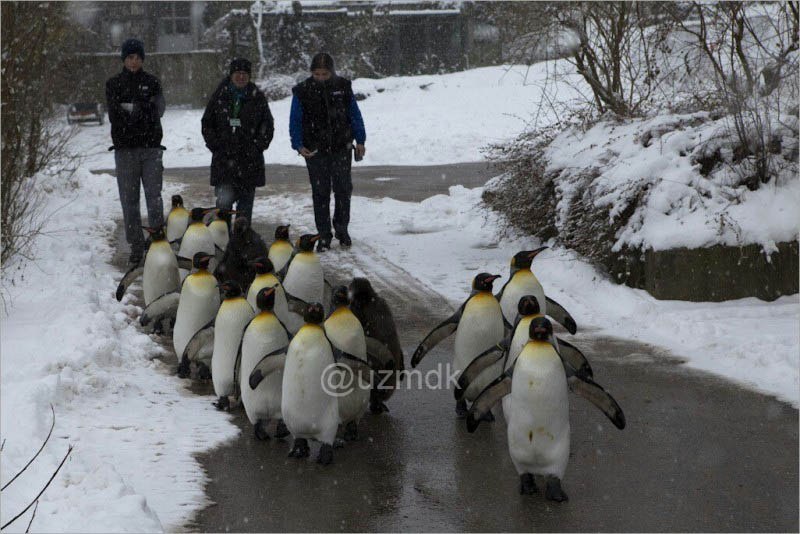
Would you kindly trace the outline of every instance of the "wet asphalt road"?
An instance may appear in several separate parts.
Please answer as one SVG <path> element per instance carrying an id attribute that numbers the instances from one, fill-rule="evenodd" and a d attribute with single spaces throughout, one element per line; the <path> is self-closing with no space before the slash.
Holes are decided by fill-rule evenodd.
<path id="1" fill-rule="evenodd" d="M 360 440 L 335 451 L 334 464 L 323 468 L 313 461 L 318 448 L 312 445 L 311 460 L 287 459 L 289 441 L 256 441 L 242 409 L 233 412 L 242 432 L 236 440 L 199 457 L 210 478 L 206 493 L 215 504 L 200 512 L 185 528 L 205 531 L 798 531 L 798 412 L 789 405 L 715 377 L 683 367 L 680 361 L 645 344 L 600 336 L 585 329 L 569 340 L 584 350 L 594 369 L 595 379 L 614 395 L 626 413 L 627 428 L 620 432 L 590 403 L 571 394 L 572 451 L 563 486 L 571 501 L 560 504 L 547 502 L 542 495 L 519 496 L 518 478 L 507 451 L 503 417 L 469 435 L 463 422 L 455 418 L 452 389 L 400 389 L 388 403 L 392 412 L 378 416 L 366 415 L 359 427 Z M 411 275 L 385 261 L 365 244 L 357 242 L 350 252 L 335 249 L 322 257 L 332 282 L 345 282 L 344 264 L 359 274 L 366 273 L 393 309 L 407 359 L 430 328 L 453 311 L 440 296 L 417 290 Z M 462 168 L 381 169 L 355 177 L 355 194 L 385 196 L 384 185 L 401 186 L 394 198 L 416 199 L 412 181 L 433 187 L 425 192 L 431 195 L 464 177 L 465 186 L 482 184 L 478 164 Z M 189 183 L 188 198 L 211 202 L 206 170 L 171 170 L 165 171 L 165 178 Z M 453 340 L 448 340 L 431 352 L 420 367 L 423 372 L 449 361 Z M 308 189 L 304 168 L 287 168 L 283 182 L 267 187 Z M 272 236 L 274 226 L 256 220 L 261 235 Z M 210 384 L 195 383 L 195 392 L 213 396 Z M 375 181 L 374 177 L 415 176 L 406 180 Z"/>

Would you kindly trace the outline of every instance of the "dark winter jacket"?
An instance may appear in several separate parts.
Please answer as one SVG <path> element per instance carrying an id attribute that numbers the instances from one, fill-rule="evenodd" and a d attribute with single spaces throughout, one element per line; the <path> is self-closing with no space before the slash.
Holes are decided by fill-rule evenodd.
<path id="1" fill-rule="evenodd" d="M 165 103 L 160 82 L 156 77 L 140 69 L 135 73 L 123 68 L 122 72 L 109 79 L 106 83 L 106 96 L 108 113 L 111 124 L 111 134 L 114 148 L 155 148 L 160 147 L 163 134 L 160 119 L 164 112 Z M 132 111 L 125 110 L 122 104 L 132 104 Z"/>
<path id="2" fill-rule="evenodd" d="M 251 81 L 245 88 L 238 114 L 241 125 L 231 125 L 231 119 L 235 119 L 235 90 L 228 76 L 218 87 L 210 99 L 202 119 L 202 133 L 207 147 L 213 153 L 211 168 L 211 186 L 229 183 L 254 187 L 265 185 L 265 170 L 263 153 L 270 145 L 274 132 L 274 121 L 266 97 Z"/>
<path id="3" fill-rule="evenodd" d="M 366 137 L 363 120 L 352 91 L 351 82 L 344 78 L 334 76 L 325 82 L 315 82 L 311 76 L 293 88 L 293 99 L 290 114 L 290 131 L 292 146 L 297 151 L 303 146 L 312 151 L 319 150 L 326 152 L 338 151 L 348 147 L 354 139 L 360 144 L 364 144 Z"/>

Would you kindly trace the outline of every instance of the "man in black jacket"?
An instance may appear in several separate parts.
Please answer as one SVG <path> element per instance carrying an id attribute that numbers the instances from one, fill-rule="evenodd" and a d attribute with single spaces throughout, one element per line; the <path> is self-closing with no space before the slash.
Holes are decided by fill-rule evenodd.
<path id="1" fill-rule="evenodd" d="M 265 170 L 263 153 L 270 145 L 274 131 L 274 124 L 266 96 L 250 80 L 251 64 L 247 59 L 238 58 L 231 61 L 230 75 L 222 81 L 210 99 L 202 119 L 202 133 L 207 147 L 212 153 L 210 184 L 214 186 L 217 198 L 216 207 L 232 209 L 235 201 L 237 213 L 248 220 L 252 220 L 252 212 L 256 186 L 265 186 Z"/>
<path id="2" fill-rule="evenodd" d="M 150 228 L 163 225 L 162 178 L 163 173 L 161 140 L 163 135 L 160 119 L 164 112 L 165 102 L 159 80 L 142 69 L 145 54 L 143 43 L 136 39 L 127 39 L 121 47 L 123 71 L 106 81 L 106 96 L 115 160 L 117 179 L 125 227 L 126 239 L 131 248 L 130 263 L 139 264 L 143 257 L 145 243 L 141 226 L 141 217 L 139 205 L 140 182 L 144 189 Z"/>
<path id="3" fill-rule="evenodd" d="M 357 161 L 364 157 L 366 135 L 363 120 L 352 91 L 351 81 L 335 75 L 333 58 L 326 53 L 319 53 L 312 58 L 311 68 L 312 76 L 294 87 L 290 113 L 290 133 L 292 148 L 305 158 L 312 189 L 316 227 L 320 237 L 317 246 L 318 252 L 330 248 L 332 237 L 330 211 L 330 194 L 333 190 L 335 201 L 333 228 L 342 247 L 350 247 L 352 243 L 348 230 L 352 189 L 351 173 L 352 141 L 356 141 L 355 156 Z"/>

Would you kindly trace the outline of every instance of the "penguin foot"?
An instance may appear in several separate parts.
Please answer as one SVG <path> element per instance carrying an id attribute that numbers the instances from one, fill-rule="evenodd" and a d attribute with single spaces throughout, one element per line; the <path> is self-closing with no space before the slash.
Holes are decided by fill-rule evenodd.
<path id="1" fill-rule="evenodd" d="M 328 465 L 332 463 L 333 459 L 333 447 L 329 444 L 323 443 L 319 451 L 317 459 L 317 463 L 324 465 Z"/>
<path id="2" fill-rule="evenodd" d="M 307 440 L 304 438 L 298 438 L 294 440 L 293 447 L 289 454 L 289 457 L 298 458 L 307 458 L 310 454 L 310 449 Z"/>
<path id="3" fill-rule="evenodd" d="M 561 487 L 560 479 L 556 477 L 548 477 L 546 484 L 545 495 L 546 499 L 558 502 L 563 502 L 568 501 L 568 497 L 563 491 Z"/>
<path id="4" fill-rule="evenodd" d="M 357 440 L 358 436 L 357 424 L 354 420 L 346 424 L 345 429 L 343 436 L 344 441 L 353 441 Z"/>
<path id="5" fill-rule="evenodd" d="M 210 369 L 206 365 L 201 363 L 202 364 L 198 364 L 198 378 L 202 380 L 210 380 L 212 377 Z"/>
<path id="6" fill-rule="evenodd" d="M 276 428 L 275 437 L 282 440 L 283 439 L 290 435 L 290 432 L 282 419 L 278 421 Z"/>
<path id="7" fill-rule="evenodd" d="M 333 447 L 337 449 L 340 448 L 344 448 L 345 444 L 345 440 L 344 439 L 336 438 L 333 443 Z"/>
<path id="8" fill-rule="evenodd" d="M 188 359 L 184 358 L 179 364 L 177 368 L 177 376 L 182 379 L 190 378 L 191 373 L 191 368 L 190 363 Z"/>
<path id="9" fill-rule="evenodd" d="M 270 439 L 270 437 L 266 431 L 264 427 L 264 422 L 259 419 L 254 426 L 254 434 L 257 440 L 261 441 L 265 441 Z"/>
<path id="10" fill-rule="evenodd" d="M 377 400 L 376 402 L 371 402 L 369 408 L 371 413 L 377 415 L 386 412 L 388 413 L 390 411 L 386 404 Z"/>
<path id="11" fill-rule="evenodd" d="M 219 410 L 229 410 L 230 408 L 230 401 L 228 397 L 229 396 L 220 396 L 217 402 L 213 403 L 214 406 Z"/>
<path id="12" fill-rule="evenodd" d="M 468 412 L 466 400 L 462 399 L 457 402 L 455 410 L 458 418 L 462 419 L 466 418 Z"/>
<path id="13" fill-rule="evenodd" d="M 495 417 L 491 411 L 488 411 L 482 416 L 481 421 L 488 422 L 493 422 L 495 421 Z"/>
<path id="14" fill-rule="evenodd" d="M 535 483 L 534 476 L 528 472 L 524 474 L 520 475 L 520 484 L 519 493 L 522 495 L 531 495 L 536 493 L 538 489 Z"/>

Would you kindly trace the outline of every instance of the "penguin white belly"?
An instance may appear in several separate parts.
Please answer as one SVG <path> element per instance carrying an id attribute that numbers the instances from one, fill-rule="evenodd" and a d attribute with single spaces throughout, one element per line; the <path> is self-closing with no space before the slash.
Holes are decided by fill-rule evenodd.
<path id="1" fill-rule="evenodd" d="M 282 385 L 282 400 L 281 405 L 284 422 L 295 438 L 309 438 L 316 439 L 324 443 L 332 444 L 335 437 L 339 419 L 337 398 L 323 389 L 322 380 L 324 371 L 334 364 L 332 351 L 321 327 L 314 325 L 305 325 L 298 332 L 290 344 L 287 356 Z"/>
<path id="2" fill-rule="evenodd" d="M 151 243 L 145 259 L 143 275 L 143 288 L 145 307 L 159 297 L 169 292 L 174 291 L 180 288 L 180 279 L 176 257 L 168 243 L 164 240 Z"/>
<path id="3" fill-rule="evenodd" d="M 504 336 L 504 326 L 501 309 L 496 299 L 491 293 L 485 292 L 476 295 L 469 299 L 464 309 L 456 331 L 453 363 L 454 371 L 461 372 L 473 361 L 475 357 L 502 340 Z M 472 382 L 465 392 L 465 397 L 470 401 L 474 400 L 481 391 L 478 383 Z"/>
<path id="4" fill-rule="evenodd" d="M 221 396 L 233 395 L 235 391 L 235 366 L 244 330 L 248 322 L 253 318 L 254 312 L 244 297 L 226 300 L 222 303 L 217 314 L 214 327 L 214 346 L 211 364 L 212 379 L 216 395 Z"/>
<path id="5" fill-rule="evenodd" d="M 193 223 L 187 229 L 183 237 L 178 254 L 180 256 L 192 260 L 194 256 L 197 252 L 204 252 L 212 256 L 215 256 L 215 247 L 213 238 L 207 227 L 201 223 Z M 209 265 L 209 271 L 213 272 L 216 265 L 216 260 L 212 259 Z M 182 279 L 189 272 L 181 269 Z"/>
<path id="6" fill-rule="evenodd" d="M 292 245 L 286 241 L 280 240 L 282 241 L 277 241 L 271 245 L 268 254 L 268 259 L 272 262 L 275 272 L 279 272 L 283 269 L 290 259 L 293 251 Z"/>
<path id="7" fill-rule="evenodd" d="M 226 222 L 221 220 L 215 220 L 210 223 L 208 227 L 214 243 L 216 247 L 217 247 L 223 251 L 226 249 L 229 239 L 228 227 Z"/>
<path id="8" fill-rule="evenodd" d="M 349 309 L 341 308 L 334 311 L 324 324 L 327 337 L 335 348 L 366 361 L 366 340 L 361 323 Z M 370 374 L 364 374 L 364 368 L 359 374 L 359 366 L 351 366 L 345 358 L 338 363 L 349 368 L 350 375 L 353 379 L 350 385 L 341 392 L 341 396 L 338 397 L 340 423 L 345 424 L 351 421 L 356 421 L 364 414 L 368 407 L 372 382 Z"/>
<path id="9" fill-rule="evenodd" d="M 546 304 L 544 291 L 542 286 L 534 274 L 529 269 L 522 269 L 514 274 L 509 282 L 505 287 L 500 300 L 500 304 L 504 317 L 512 326 L 518 314 L 519 301 L 523 296 L 532 295 L 537 299 L 542 315 L 546 313 Z"/>
<path id="10" fill-rule="evenodd" d="M 258 292 L 265 287 L 276 287 L 273 311 L 280 321 L 289 328 L 288 322 L 290 317 L 290 313 L 288 309 L 288 305 L 283 286 L 275 275 L 271 273 L 257 275 L 253 281 L 248 291 L 247 299 L 254 311 L 258 314 L 257 301 L 256 303 Z M 302 325 L 298 325 L 294 330 L 295 331 Z"/>
<path id="11" fill-rule="evenodd" d="M 166 237 L 169 242 L 182 238 L 188 226 L 190 217 L 188 211 L 184 209 L 174 209 L 170 211 L 167 220 L 167 224 Z"/>
<path id="12" fill-rule="evenodd" d="M 522 352 L 515 368 L 509 402 L 504 402 L 505 417 L 508 423 L 508 443 L 510 456 L 519 474 L 552 475 L 562 479 L 567 465 L 570 448 L 569 404 L 567 384 L 560 358 L 550 344 L 543 342 L 530 342 Z"/>
<path id="13" fill-rule="evenodd" d="M 179 302 L 173 334 L 173 342 L 176 355 L 179 361 L 187 344 L 195 333 L 208 323 L 214 319 L 220 304 L 220 298 L 216 280 L 210 273 L 203 271 L 189 276 L 183 285 Z"/>
<path id="14" fill-rule="evenodd" d="M 240 375 L 241 398 L 249 421 L 254 424 L 260 420 L 267 420 L 281 417 L 281 404 L 283 369 L 276 370 L 266 376 L 254 391 L 249 385 L 249 377 L 255 367 L 265 355 L 286 346 L 288 342 L 288 336 L 274 314 L 269 312 L 264 312 L 253 319 L 244 334 L 242 344 L 242 359 Z"/>
<path id="15" fill-rule="evenodd" d="M 285 291 L 294 296 L 308 303 L 317 302 L 322 302 L 324 286 L 323 270 L 320 262 L 314 253 L 300 253 L 295 256 L 290 265 L 283 283 Z"/>

